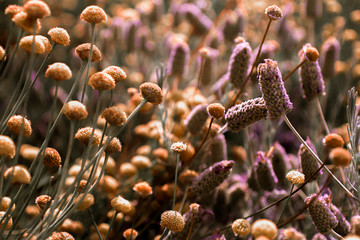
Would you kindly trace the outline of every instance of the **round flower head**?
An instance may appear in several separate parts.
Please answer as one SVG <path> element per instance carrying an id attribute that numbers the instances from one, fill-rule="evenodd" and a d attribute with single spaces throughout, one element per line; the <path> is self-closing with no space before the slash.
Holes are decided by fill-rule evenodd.
<path id="1" fill-rule="evenodd" d="M 12 178 L 12 183 L 25 184 L 29 184 L 31 180 L 31 176 L 29 172 L 24 166 L 18 165 L 17 166 L 9 167 L 4 173 L 4 175 L 5 179 Z"/>
<path id="2" fill-rule="evenodd" d="M 319 56 L 319 53 L 316 48 L 309 46 L 304 50 L 304 51 L 306 59 L 310 62 L 314 62 L 318 60 Z"/>
<path id="3" fill-rule="evenodd" d="M 111 106 L 113 107 L 106 108 L 101 115 L 106 121 L 108 124 L 116 126 L 121 126 L 126 122 L 127 118 L 125 112 L 120 109 L 120 108 L 116 106 Z"/>
<path id="4" fill-rule="evenodd" d="M 352 158 L 352 157 L 349 151 L 341 147 L 337 147 L 337 148 L 332 149 L 329 155 L 329 159 L 337 166 L 339 166 L 346 167 L 350 165 Z"/>
<path id="5" fill-rule="evenodd" d="M 57 150 L 52 148 L 46 148 L 45 153 L 44 159 L 43 160 L 43 164 L 48 167 L 59 167 L 59 166 L 61 163 L 61 158 Z"/>
<path id="6" fill-rule="evenodd" d="M 120 140 L 116 137 L 114 137 L 110 142 L 107 147 L 106 147 L 104 151 L 109 154 L 116 152 L 121 152 L 122 148 Z M 106 140 L 105 138 L 103 144 L 107 141 Z"/>
<path id="7" fill-rule="evenodd" d="M 126 215 L 130 215 L 130 216 L 134 214 L 135 212 L 135 208 L 133 204 L 119 195 L 111 200 L 111 206 L 118 212 L 120 212 Z"/>
<path id="8" fill-rule="evenodd" d="M 31 18 L 42 18 L 50 15 L 51 13 L 49 6 L 44 2 L 40 0 L 30 0 L 26 2 L 23 7 L 23 11 L 27 13 Z"/>
<path id="9" fill-rule="evenodd" d="M 88 127 L 84 128 L 79 129 L 75 135 L 75 138 L 79 140 L 82 143 L 86 145 L 88 145 L 90 140 L 93 129 L 94 128 Z M 96 145 L 95 146 L 99 144 L 101 139 L 101 136 L 94 131 L 92 142 L 92 145 Z"/>
<path id="10" fill-rule="evenodd" d="M 155 105 L 157 105 L 161 103 L 163 99 L 163 94 L 161 88 L 156 84 L 148 82 L 147 82 L 140 85 L 140 90 L 141 96 L 149 102 Z"/>
<path id="11" fill-rule="evenodd" d="M 8 120 L 7 125 L 10 131 L 17 135 L 19 135 L 21 131 L 22 125 L 23 127 L 23 134 L 25 137 L 29 137 L 31 135 L 32 131 L 31 122 L 27 119 L 24 117 L 20 115 L 14 115 Z"/>
<path id="12" fill-rule="evenodd" d="M 265 63 L 258 65 L 258 73 L 260 85 L 260 90 L 261 90 L 270 119 L 279 119 L 282 115 L 287 113 L 293 109 L 293 106 L 290 100 L 283 83 L 281 73 L 277 65 L 277 62 L 269 59 L 265 59 Z"/>
<path id="13" fill-rule="evenodd" d="M 2 197 L 0 207 L 0 211 L 6 211 L 10 206 L 12 201 L 11 198 L 4 196 L 6 197 Z M 15 208 L 15 204 L 13 205 L 12 206 L 10 211 L 13 212 Z"/>
<path id="14" fill-rule="evenodd" d="M 89 208 L 90 206 L 94 204 L 94 196 L 92 194 L 88 193 L 85 195 L 86 194 L 81 194 L 76 198 L 74 203 L 75 205 L 80 204 L 77 207 L 78 210 L 85 210 Z"/>
<path id="15" fill-rule="evenodd" d="M 175 142 L 177 143 L 173 143 L 170 148 L 172 150 L 176 152 L 176 153 L 180 153 L 186 151 L 187 147 L 187 145 L 185 143 L 181 142 Z"/>
<path id="16" fill-rule="evenodd" d="M 224 117 L 225 113 L 225 108 L 221 105 L 223 104 L 217 103 L 212 103 L 214 104 L 210 104 L 207 108 L 207 112 L 208 110 L 209 115 L 216 119 L 220 119 L 220 118 Z"/>
<path id="17" fill-rule="evenodd" d="M 186 71 L 186 70 L 190 55 L 190 51 L 189 47 L 187 43 L 183 41 L 178 41 L 178 42 L 172 45 L 171 48 L 171 53 L 168 62 L 168 75 L 170 75 L 182 77 Z"/>
<path id="18" fill-rule="evenodd" d="M 305 175 L 302 173 L 296 170 L 293 170 L 288 173 L 287 172 L 286 178 L 293 184 L 300 184 L 304 183 L 305 179 Z"/>
<path id="19" fill-rule="evenodd" d="M 18 13 L 11 19 L 14 23 L 25 31 L 32 33 L 34 32 L 34 21 L 36 21 L 36 33 L 38 33 L 39 32 L 41 28 L 41 24 L 39 19 L 34 19 L 29 17 L 27 13 L 23 11 L 22 11 Z"/>
<path id="20" fill-rule="evenodd" d="M 52 240 L 75 240 L 75 239 L 72 235 L 67 232 L 54 232 L 49 239 Z"/>
<path id="21" fill-rule="evenodd" d="M 46 53 L 50 53 L 52 49 L 52 46 L 48 38 L 44 36 L 40 35 L 36 35 L 36 39 L 37 38 L 41 41 L 42 41 L 45 47 L 45 51 Z"/>
<path id="22" fill-rule="evenodd" d="M 15 148 L 16 150 L 15 144 L 12 139 L 7 136 L 1 135 L 0 136 L 0 156 L 5 156 L 8 158 L 13 158 L 15 155 Z"/>
<path id="23" fill-rule="evenodd" d="M 79 120 L 87 118 L 88 114 L 87 110 L 85 105 L 78 101 L 74 100 L 75 101 L 70 101 L 65 104 L 61 111 L 69 120 Z"/>
<path id="24" fill-rule="evenodd" d="M 252 224 L 251 229 L 251 233 L 254 238 L 261 237 L 259 236 L 264 236 L 268 238 L 269 239 L 275 239 L 278 234 L 278 230 L 276 224 L 273 222 L 267 219 L 258 219 Z"/>
<path id="25" fill-rule="evenodd" d="M 126 229 L 123 234 L 124 238 L 127 240 L 135 240 L 137 238 L 138 234 L 138 233 L 135 229 L 129 228 L 130 229 Z"/>
<path id="26" fill-rule="evenodd" d="M 342 147 L 344 145 L 344 141 L 342 137 L 339 135 L 335 133 L 331 133 L 327 135 L 326 135 L 324 139 L 323 138 L 323 143 L 326 148 L 326 149 L 330 150 L 330 149 L 338 147 Z"/>
<path id="27" fill-rule="evenodd" d="M 115 88 L 115 82 L 113 78 L 113 77 L 106 73 L 102 72 L 97 72 L 90 77 L 89 80 L 88 84 L 94 89 L 98 90 L 99 91 L 110 90 Z"/>
<path id="28" fill-rule="evenodd" d="M 52 41 L 56 44 L 60 45 L 67 46 L 70 44 L 70 37 L 67 31 L 63 28 L 55 27 L 57 28 L 53 28 L 48 31 L 48 35 L 50 36 Z"/>
<path id="29" fill-rule="evenodd" d="M 25 50 L 26 52 L 31 53 L 32 49 L 33 41 L 33 35 L 29 35 L 31 36 L 26 36 L 21 39 L 19 44 L 19 48 L 21 48 Z M 34 49 L 34 53 L 37 54 L 43 54 L 45 51 L 45 46 L 42 40 L 36 37 L 35 38 Z"/>
<path id="30" fill-rule="evenodd" d="M 10 5 L 4 9 L 6 10 L 4 11 L 7 16 L 8 14 L 10 18 L 12 18 L 17 14 L 22 11 L 23 11 L 23 7 L 18 5 Z"/>
<path id="31" fill-rule="evenodd" d="M 86 61 L 89 59 L 91 44 L 89 43 L 85 43 L 83 44 L 82 44 L 77 47 L 76 46 L 75 52 L 78 57 L 84 61 Z M 102 58 L 100 50 L 94 45 L 93 44 L 93 49 L 92 53 L 91 62 L 97 62 L 101 60 Z"/>
<path id="32" fill-rule="evenodd" d="M 265 13 L 268 17 L 271 20 L 275 21 L 281 18 L 282 18 L 282 13 L 281 9 L 277 6 L 276 5 L 272 5 L 270 6 L 265 9 Z"/>
<path id="33" fill-rule="evenodd" d="M 1 61 L 5 60 L 6 56 L 5 55 L 5 50 L 1 45 L 0 47 L 0 61 Z"/>
<path id="34" fill-rule="evenodd" d="M 10 216 L 9 220 L 4 228 L 7 229 L 11 228 L 11 227 L 13 223 L 12 219 Z M 0 211 L 0 219 L 3 219 L 1 218 L 5 217 L 5 211 Z M 1 220 L 0 226 L 0 228 L 2 228 L 4 223 L 4 219 L 2 222 Z"/>
<path id="35" fill-rule="evenodd" d="M 135 184 L 133 188 L 133 189 L 141 198 L 145 198 L 152 194 L 153 193 L 152 188 L 147 182 L 140 182 L 136 184 Z"/>
<path id="36" fill-rule="evenodd" d="M 88 22 L 93 24 L 97 24 L 102 22 L 106 22 L 107 20 L 107 16 L 104 10 L 101 8 L 97 6 L 87 6 L 82 12 L 80 16 L 80 20 L 81 19 Z"/>
<path id="37" fill-rule="evenodd" d="M 67 65 L 63 63 L 58 62 L 50 65 L 48 67 L 45 73 L 45 77 L 48 77 L 56 81 L 62 81 L 70 79 L 72 77 L 72 73 L 70 69 Z"/>
<path id="38" fill-rule="evenodd" d="M 249 222 L 247 220 L 243 219 L 238 219 L 234 221 L 232 225 L 232 229 L 236 237 L 237 236 L 245 236 L 249 234 L 250 234 L 251 230 L 251 226 Z"/>
<path id="39" fill-rule="evenodd" d="M 106 68 L 103 71 L 101 71 L 110 75 L 114 78 L 116 84 L 122 80 L 126 79 L 127 76 L 124 70 L 121 68 L 117 66 L 110 66 Z"/>
<path id="40" fill-rule="evenodd" d="M 35 202 L 38 207 L 42 210 L 44 209 L 47 203 L 51 201 L 51 197 L 47 195 L 40 195 L 40 196 L 36 198 Z"/>
<path id="41" fill-rule="evenodd" d="M 183 229 L 185 225 L 185 222 L 182 216 L 179 212 L 170 210 L 169 211 L 162 212 L 160 225 L 163 227 L 165 227 L 172 231 L 177 232 L 181 232 Z"/>

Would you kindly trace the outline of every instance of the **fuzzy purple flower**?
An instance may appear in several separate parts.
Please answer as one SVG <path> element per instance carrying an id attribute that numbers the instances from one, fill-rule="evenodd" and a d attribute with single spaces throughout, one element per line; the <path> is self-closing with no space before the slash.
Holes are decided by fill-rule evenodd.
<path id="1" fill-rule="evenodd" d="M 235 161 L 228 160 L 224 160 L 216 163 L 205 170 L 196 177 L 193 182 L 192 185 L 189 190 L 189 194 L 194 197 L 197 196 L 202 197 L 207 195 L 214 191 L 230 174 L 231 173 L 234 162 Z"/>
<path id="2" fill-rule="evenodd" d="M 301 162 L 302 173 L 305 175 L 305 179 L 307 179 L 311 177 L 312 175 L 320 166 L 316 159 L 312 156 L 309 150 L 303 145 L 301 145 L 299 150 L 298 155 L 300 156 Z M 316 150 L 314 146 L 310 140 L 309 137 L 307 137 L 306 142 L 309 147 L 316 153 Z M 320 172 L 314 177 L 313 177 L 311 181 L 313 181 L 322 173 L 321 169 Z"/>
<path id="3" fill-rule="evenodd" d="M 213 24 L 212 20 L 202 12 L 200 8 L 194 4 L 186 3 L 181 6 L 180 10 L 181 14 L 185 16 L 188 21 L 190 22 L 194 29 L 194 34 L 201 35 L 207 33 L 212 26 Z"/>
<path id="4" fill-rule="evenodd" d="M 201 75 L 200 81 L 203 86 L 208 86 L 213 83 L 216 75 L 217 65 L 217 59 L 219 54 L 218 50 L 210 48 L 207 48 L 208 52 L 204 58 L 203 69 L 203 71 Z M 199 56 L 198 61 L 198 71 L 200 71 L 201 64 L 201 56 Z"/>
<path id="5" fill-rule="evenodd" d="M 208 118 L 207 105 L 205 104 L 201 104 L 203 105 L 199 105 L 195 106 L 187 117 L 184 122 L 185 124 L 186 129 L 192 134 L 194 134 L 194 135 L 200 131 Z"/>
<path id="6" fill-rule="evenodd" d="M 244 83 L 244 82 L 249 70 L 249 65 L 252 52 L 249 43 L 245 41 L 242 42 L 238 44 L 237 44 L 233 50 L 229 63 L 227 72 L 229 73 L 229 77 L 230 81 L 234 86 L 234 87 L 239 89 Z"/>
<path id="7" fill-rule="evenodd" d="M 294 108 L 290 100 L 283 83 L 281 73 L 277 65 L 277 62 L 270 59 L 265 59 L 265 63 L 258 65 L 258 75 L 260 86 L 260 90 L 261 90 L 270 119 L 278 119 L 284 114 L 289 112 Z"/>
<path id="8" fill-rule="evenodd" d="M 335 215 L 333 214 L 325 200 L 323 196 L 317 196 L 317 194 L 313 194 L 311 195 L 305 199 L 305 202 L 308 206 L 308 210 L 315 225 L 319 232 L 323 234 L 329 233 L 332 229 L 336 227 L 338 223 L 338 221 Z"/>
<path id="9" fill-rule="evenodd" d="M 263 152 L 258 152 L 257 155 L 257 159 L 255 163 L 255 169 L 257 180 L 260 188 L 267 191 L 271 191 L 274 190 L 275 186 L 278 181 L 273 170 L 272 165 L 270 161 L 265 155 Z"/>
<path id="10" fill-rule="evenodd" d="M 168 62 L 168 75 L 175 75 L 179 77 L 181 77 L 185 74 L 188 62 L 189 61 L 190 51 L 189 47 L 187 43 L 183 41 L 179 41 L 172 46 L 171 53 Z"/>
<path id="11" fill-rule="evenodd" d="M 329 37 L 324 43 L 321 50 L 321 55 L 320 62 L 322 74 L 324 78 L 328 79 L 334 76 L 335 72 L 335 62 L 339 60 L 340 52 L 340 44 L 336 38 L 334 37 Z"/>
<path id="12" fill-rule="evenodd" d="M 223 134 L 219 134 L 213 139 L 210 146 L 211 156 L 211 162 L 213 163 L 221 161 L 225 159 L 227 159 L 227 146 L 225 138 Z"/>
<path id="13" fill-rule="evenodd" d="M 227 41 L 233 42 L 236 37 L 240 34 L 243 33 L 245 24 L 245 18 L 243 14 L 240 10 L 237 10 L 233 11 L 228 11 L 226 15 L 225 16 L 225 20 L 223 25 L 222 26 L 222 31 L 224 36 Z"/>
<path id="14" fill-rule="evenodd" d="M 246 127 L 258 121 L 267 117 L 267 111 L 264 100 L 263 98 L 254 98 L 256 99 L 251 99 L 234 106 L 229 109 L 228 110 L 225 116 L 225 119 L 227 123 L 227 126 L 230 131 L 237 132 Z"/>
<path id="15" fill-rule="evenodd" d="M 323 79 L 318 61 L 309 61 L 307 58 L 305 53 L 307 48 L 311 47 L 311 43 L 308 43 L 303 46 L 298 55 L 301 63 L 305 58 L 306 60 L 301 66 L 299 70 L 300 79 L 303 96 L 307 101 L 310 101 L 320 95 L 324 95 L 325 93 L 325 88 Z"/>
<path id="16" fill-rule="evenodd" d="M 125 21 L 122 30 L 122 32 L 126 48 L 128 52 L 132 52 L 135 51 L 136 47 L 135 44 L 136 40 L 136 33 L 138 29 L 141 25 L 141 20 L 137 19 L 135 20 L 133 20 Z"/>
<path id="17" fill-rule="evenodd" d="M 273 146 L 274 148 L 273 152 L 270 158 L 271 158 L 271 162 L 273 167 L 274 172 L 278 179 L 280 184 L 283 186 L 285 186 L 287 182 L 286 179 L 286 175 L 288 171 L 288 164 L 289 166 L 287 155 L 284 148 L 277 142 L 275 142 Z"/>

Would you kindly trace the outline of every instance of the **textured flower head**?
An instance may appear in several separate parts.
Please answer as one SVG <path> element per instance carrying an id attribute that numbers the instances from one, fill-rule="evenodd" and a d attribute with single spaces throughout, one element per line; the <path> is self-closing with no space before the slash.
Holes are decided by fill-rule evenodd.
<path id="1" fill-rule="evenodd" d="M 302 173 L 296 170 L 293 170 L 289 172 L 286 176 L 287 179 L 293 184 L 302 184 L 305 180 L 305 175 Z"/>
<path id="2" fill-rule="evenodd" d="M 258 65 L 258 75 L 260 86 L 260 90 L 261 90 L 270 119 L 278 119 L 284 114 L 289 112 L 294 108 L 287 93 L 283 83 L 281 73 L 277 65 L 277 62 L 270 59 L 265 59 L 265 63 Z"/>
<path id="3" fill-rule="evenodd" d="M 176 142 L 172 144 L 170 148 L 172 150 L 176 152 L 176 153 L 180 153 L 186 151 L 187 147 L 187 145 L 185 143 L 181 142 Z"/>

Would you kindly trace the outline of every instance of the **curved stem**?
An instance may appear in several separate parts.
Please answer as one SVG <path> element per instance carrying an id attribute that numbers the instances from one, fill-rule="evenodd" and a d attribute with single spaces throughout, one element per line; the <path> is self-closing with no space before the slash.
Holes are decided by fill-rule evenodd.
<path id="1" fill-rule="evenodd" d="M 318 111 L 322 122 L 326 131 L 327 135 L 330 134 L 330 131 L 325 119 L 321 106 L 320 101 L 318 95 L 315 99 L 316 105 Z"/>
<path id="2" fill-rule="evenodd" d="M 283 208 L 280 215 L 278 220 L 276 224 L 277 225 L 278 225 L 285 210 L 291 197 L 292 192 L 294 187 L 294 184 L 292 184 L 291 187 L 290 192 Z"/>
<path id="3" fill-rule="evenodd" d="M 301 61 L 297 66 L 284 76 L 282 80 L 283 80 L 284 83 L 294 72 L 295 74 L 295 71 L 303 65 L 303 62 L 304 64 L 307 60 L 305 59 Z"/>

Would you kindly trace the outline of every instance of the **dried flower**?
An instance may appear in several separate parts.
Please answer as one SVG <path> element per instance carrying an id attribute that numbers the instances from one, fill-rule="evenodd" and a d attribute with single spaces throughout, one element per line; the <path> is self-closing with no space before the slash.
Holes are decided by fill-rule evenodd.
<path id="1" fill-rule="evenodd" d="M 43 162 L 44 165 L 51 168 L 52 167 L 59 167 L 61 163 L 61 158 L 57 150 L 52 148 L 46 148 L 44 157 Z"/>
<path id="2" fill-rule="evenodd" d="M 337 166 L 347 167 L 350 165 L 352 158 L 352 156 L 349 151 L 341 147 L 337 147 L 337 148 L 332 149 L 329 155 L 329 159 Z"/>
<path id="3" fill-rule="evenodd" d="M 223 134 L 219 134 L 213 138 L 211 142 L 210 149 L 209 148 L 211 155 L 210 153 L 211 158 L 210 163 L 214 163 L 219 162 L 225 159 L 229 159 L 227 157 L 227 146 L 225 137 Z"/>
<path id="4" fill-rule="evenodd" d="M 329 150 L 333 148 L 342 147 L 344 145 L 344 141 L 342 137 L 339 135 L 335 133 L 331 133 L 327 135 L 326 135 L 324 139 L 323 138 L 323 143 L 326 148 L 327 149 Z"/>
<path id="5" fill-rule="evenodd" d="M 183 41 L 179 41 L 171 47 L 171 53 L 168 62 L 168 75 L 174 75 L 180 77 L 181 77 L 185 74 L 190 55 L 190 51 L 189 47 L 187 43 Z"/>
<path id="6" fill-rule="evenodd" d="M 127 118 L 125 112 L 117 106 L 111 106 L 113 107 L 106 108 L 101 115 L 106 121 L 108 124 L 116 126 L 121 126 L 126 122 Z"/>
<path id="7" fill-rule="evenodd" d="M 260 87 L 270 119 L 279 119 L 282 115 L 287 113 L 293 109 L 293 106 L 286 92 L 282 78 L 281 73 L 277 65 L 277 62 L 269 59 L 265 59 L 265 63 L 259 65 L 258 68 Z"/>
<path id="8" fill-rule="evenodd" d="M 48 67 L 45 73 L 45 77 L 47 77 L 51 78 L 56 81 L 62 81 L 70 79 L 72 76 L 72 74 L 71 70 L 67 65 L 63 63 L 58 62 L 50 65 Z"/>
<path id="9" fill-rule="evenodd" d="M 5 221 L 4 216 L 5 218 L 5 213 L 4 211 L 0 211 L 0 219 L 2 219 L 2 221 L 0 223 L 0 228 L 2 228 Z M 13 222 L 11 217 L 10 216 L 9 220 L 4 228 L 7 229 L 8 229 L 12 226 Z"/>
<path id="10" fill-rule="evenodd" d="M 109 154 L 116 152 L 121 152 L 122 148 L 122 146 L 120 140 L 116 137 L 114 137 L 110 142 L 107 147 L 106 147 L 104 151 Z M 107 138 L 105 138 L 103 142 L 103 145 L 107 140 Z"/>
<path id="11" fill-rule="evenodd" d="M 331 211 L 328 205 L 325 201 L 325 199 L 321 196 L 317 196 L 317 194 L 313 194 L 311 195 L 305 199 L 305 203 L 307 204 L 308 208 L 308 210 L 315 225 L 318 231 L 323 234 L 329 233 L 331 229 L 333 229 L 338 223 L 338 219 L 337 221 L 336 217 Z"/>
<path id="12" fill-rule="evenodd" d="M 12 21 L 18 26 L 24 30 L 28 32 L 29 32 L 33 33 L 34 29 L 33 27 L 34 25 L 34 21 L 36 21 L 36 33 L 38 33 L 40 31 L 41 27 L 40 20 L 38 19 L 34 19 L 30 17 L 29 17 L 27 13 L 23 11 L 22 11 L 18 13 L 12 18 Z"/>
<path id="13" fill-rule="evenodd" d="M 321 50 L 322 54 L 320 59 L 321 69 L 322 74 L 324 78 L 328 79 L 334 76 L 335 72 L 335 62 L 339 60 L 340 52 L 340 44 L 338 40 L 334 37 L 329 37 L 324 43 Z"/>
<path id="14" fill-rule="evenodd" d="M 181 232 L 183 229 L 185 225 L 185 222 L 182 216 L 179 212 L 170 210 L 169 211 L 162 212 L 160 225 L 163 227 L 165 227 L 172 231 L 177 232 Z"/>
<path id="15" fill-rule="evenodd" d="M 305 175 L 302 173 L 296 170 L 293 170 L 287 173 L 286 177 L 292 184 L 302 184 L 305 180 Z"/>
<path id="16" fill-rule="evenodd" d="M 316 159 L 315 159 L 306 147 L 302 144 L 300 147 L 298 154 L 299 155 L 301 160 L 301 164 L 302 172 L 304 173 L 305 177 L 306 180 L 311 177 L 311 176 L 320 166 Z M 306 142 L 309 147 L 316 153 L 316 150 L 314 146 L 308 137 L 307 136 Z M 321 173 L 322 175 L 322 171 L 320 171 L 317 175 L 313 177 L 311 181 L 315 180 Z"/>
<path id="17" fill-rule="evenodd" d="M 133 164 L 129 163 L 124 163 L 120 165 L 120 174 L 126 177 L 128 177 L 128 178 L 133 176 L 137 174 L 137 169 Z"/>
<path id="18" fill-rule="evenodd" d="M 93 24 L 97 24 L 102 22 L 106 22 L 107 20 L 107 16 L 104 10 L 101 8 L 97 6 L 87 6 L 82 12 L 80 16 L 80 20 L 81 19 L 88 22 Z"/>
<path id="19" fill-rule="evenodd" d="M 51 12 L 49 6 L 44 2 L 40 0 L 30 0 L 26 2 L 23 7 L 23 11 L 27 13 L 31 18 L 43 18 L 47 16 L 50 16 Z"/>
<path id="20" fill-rule="evenodd" d="M 90 53 L 91 44 L 89 43 L 86 43 L 79 45 L 75 50 L 76 55 L 82 60 L 84 61 L 88 61 Z M 94 45 L 93 44 L 93 49 L 92 53 L 91 62 L 97 62 L 101 60 L 102 58 L 100 50 Z"/>
<path id="21" fill-rule="evenodd" d="M 232 107 L 228 110 L 225 116 L 225 119 L 227 123 L 227 126 L 230 131 L 237 132 L 250 125 L 267 117 L 268 111 L 266 107 L 264 99 L 262 98 L 257 98 L 248 100 Z"/>
<path id="22" fill-rule="evenodd" d="M 86 107 L 84 104 L 78 101 L 74 100 L 75 101 L 70 101 L 65 104 L 61 111 L 69 120 L 81 120 L 87 118 L 88 114 Z"/>
<path id="23" fill-rule="evenodd" d="M 177 153 L 181 153 L 185 151 L 186 151 L 187 147 L 187 144 L 186 144 L 182 142 L 176 142 L 172 144 L 170 148 L 172 150 Z"/>
<path id="24" fill-rule="evenodd" d="M 303 97 L 308 101 L 312 100 L 318 96 L 325 94 L 325 88 L 324 83 L 319 64 L 317 60 L 313 61 L 308 60 L 309 59 L 305 52 L 312 48 L 310 43 L 305 44 L 298 54 L 301 62 L 305 59 L 307 59 L 301 66 L 299 70 L 300 79 L 302 92 L 303 92 Z"/>
<path id="25" fill-rule="evenodd" d="M 90 140 L 93 129 L 90 127 L 85 127 L 87 128 L 83 128 L 79 129 L 75 135 L 75 138 L 79 140 L 82 143 L 86 145 L 88 145 Z M 100 143 L 101 137 L 99 134 L 94 131 L 93 135 L 92 144 L 93 145 L 97 145 Z"/>
<path id="26" fill-rule="evenodd" d="M 50 53 L 52 49 L 52 46 L 48 38 L 44 36 L 40 35 L 36 35 L 35 37 L 37 38 L 41 41 L 42 41 L 45 47 L 45 51 L 46 53 Z"/>
<path id="27" fill-rule="evenodd" d="M 104 72 L 108 74 L 114 78 L 116 84 L 122 80 L 126 79 L 127 75 L 123 69 L 117 66 L 110 66 L 106 68 L 101 72 Z"/>
<path id="28" fill-rule="evenodd" d="M 209 104 L 209 106 L 207 108 L 208 114 L 214 118 L 217 119 L 222 119 L 220 118 L 224 117 L 225 113 L 225 109 L 222 104 L 218 103 L 212 103 L 214 104 Z"/>
<path id="29" fill-rule="evenodd" d="M 198 176 L 198 173 L 192 170 L 188 170 L 190 169 L 186 170 L 183 170 L 185 171 L 181 172 L 178 178 L 180 183 L 184 184 L 182 185 L 187 185 L 192 184 L 193 180 Z"/>
<path id="30" fill-rule="evenodd" d="M 81 194 L 75 198 L 74 205 L 78 205 L 77 208 L 79 210 L 85 210 L 89 208 L 90 206 L 94 204 L 94 196 L 92 194 L 88 193 L 85 195 L 86 194 Z"/>
<path id="31" fill-rule="evenodd" d="M 42 210 L 44 209 L 47 203 L 51 201 L 51 197 L 47 195 L 40 195 L 40 196 L 36 198 L 35 202 L 38 207 Z"/>
<path id="32" fill-rule="evenodd" d="M 137 168 L 139 169 L 143 169 L 151 167 L 151 162 L 149 158 L 145 156 L 137 155 L 131 158 L 131 164 Z"/>
<path id="33" fill-rule="evenodd" d="M 135 229 L 129 228 L 130 229 L 126 229 L 123 234 L 123 236 L 124 236 L 126 240 L 135 240 L 137 238 L 138 234 L 138 233 Z"/>
<path id="34" fill-rule="evenodd" d="M 21 129 L 22 127 L 23 129 L 23 134 L 25 137 L 29 137 L 31 135 L 32 131 L 31 122 L 27 119 L 24 117 L 20 115 L 14 115 L 8 120 L 7 125 L 10 131 L 17 135 L 20 135 Z"/>
<path id="35" fill-rule="evenodd" d="M 275 186 L 278 181 L 272 168 L 271 161 L 265 156 L 264 152 L 258 152 L 256 161 L 255 166 L 256 177 L 260 188 L 267 191 L 272 191 L 275 187 Z"/>
<path id="36" fill-rule="evenodd" d="M 17 14 L 22 11 L 23 11 L 23 7 L 18 5 L 14 5 L 15 4 L 11 5 L 8 5 L 5 9 L 4 13 L 7 15 L 9 15 L 10 18 L 12 18 Z"/>
<path id="37" fill-rule="evenodd" d="M 49 239 L 50 240 L 75 240 L 75 239 L 72 235 L 67 232 L 54 232 Z"/>
<path id="38" fill-rule="evenodd" d="M 31 53 L 32 51 L 33 39 L 33 35 L 22 37 L 19 44 L 19 48 L 21 48 L 25 50 L 26 52 Z M 34 53 L 37 54 L 43 54 L 45 51 L 45 46 L 43 42 L 40 38 L 35 37 L 34 48 Z"/>
<path id="39" fill-rule="evenodd" d="M 294 228 L 292 227 L 291 227 L 284 229 L 280 230 L 279 239 L 288 240 L 306 240 L 306 238 L 304 234 L 298 231 Z"/>
<path id="40" fill-rule="evenodd" d="M 110 90 L 115 88 L 115 81 L 112 76 L 106 73 L 102 72 L 97 72 L 90 77 L 89 80 L 88 84 L 94 89 L 98 90 L 99 91 Z"/>
<path id="41" fill-rule="evenodd" d="M 235 86 L 233 87 L 240 89 L 244 83 L 244 82 L 249 70 L 249 65 L 252 53 L 250 46 L 248 42 L 244 41 L 236 45 L 234 49 L 233 50 L 229 63 L 227 72 L 229 73 L 229 78 L 230 82 Z"/>
<path id="42" fill-rule="evenodd" d="M 24 166 L 18 165 L 17 166 L 13 166 L 8 168 L 5 172 L 4 175 L 5 179 L 12 178 L 12 183 L 25 184 L 29 184 L 31 180 L 31 176 L 29 172 Z"/>
<path id="43" fill-rule="evenodd" d="M 270 20 L 275 21 L 281 18 L 282 18 L 282 13 L 281 9 L 277 6 L 276 5 L 272 5 L 268 7 L 265 10 L 265 14 L 267 15 Z"/>
<path id="44" fill-rule="evenodd" d="M 203 105 L 198 105 L 192 109 L 192 110 L 185 120 L 184 122 L 187 130 L 192 134 L 194 135 L 198 133 L 201 129 L 202 127 L 205 123 L 208 118 L 207 105 L 205 104 L 201 104 Z"/>
<path id="45" fill-rule="evenodd" d="M 247 220 L 243 219 L 238 219 L 234 221 L 232 225 L 232 229 L 236 237 L 237 236 L 241 236 L 239 237 L 245 236 L 249 234 L 250 234 L 251 230 L 251 226 L 249 222 Z"/>
<path id="46" fill-rule="evenodd" d="M 161 88 L 156 84 L 148 82 L 141 84 L 139 88 L 140 90 L 141 96 L 149 102 L 155 105 L 157 105 L 161 103 L 163 99 L 163 94 Z"/>
<path id="47" fill-rule="evenodd" d="M 48 32 L 48 34 L 51 38 L 51 39 L 54 43 L 59 45 L 68 46 L 70 43 L 70 37 L 68 33 L 64 28 L 56 27 L 55 28 L 51 28 Z"/>
<path id="48" fill-rule="evenodd" d="M 130 202 L 119 195 L 111 200 L 111 206 L 118 212 L 122 212 L 123 214 L 132 216 L 135 212 L 135 206 Z"/>
<path id="49" fill-rule="evenodd" d="M 140 182 L 136 184 L 135 184 L 133 188 L 133 189 L 141 198 L 145 198 L 152 194 L 153 193 L 152 188 L 147 182 Z"/>
<path id="50" fill-rule="evenodd" d="M 8 158 L 13 158 L 15 155 L 15 148 L 16 150 L 15 144 L 12 139 L 7 136 L 3 135 L 0 135 L 0 156 L 5 156 Z"/>
<path id="51" fill-rule="evenodd" d="M 342 236 L 346 236 L 350 231 L 350 224 L 344 216 L 336 206 L 331 203 L 330 204 L 330 209 L 335 216 L 338 221 L 338 223 L 334 229 L 334 231 L 341 235 Z"/>
<path id="52" fill-rule="evenodd" d="M 269 239 L 275 239 L 278 234 L 278 230 L 276 224 L 273 222 L 267 219 L 258 219 L 252 224 L 251 229 L 251 233 L 253 237 L 257 239 L 258 237 L 263 236 L 268 238 Z"/>

